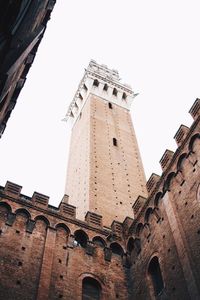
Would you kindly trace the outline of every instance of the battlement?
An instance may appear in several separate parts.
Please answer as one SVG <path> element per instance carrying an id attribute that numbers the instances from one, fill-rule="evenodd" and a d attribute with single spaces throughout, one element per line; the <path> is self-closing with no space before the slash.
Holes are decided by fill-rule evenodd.
<path id="1" fill-rule="evenodd" d="M 88 211 L 85 217 L 85 221 L 82 221 L 76 218 L 76 207 L 68 203 L 68 199 L 69 199 L 68 195 L 64 195 L 58 207 L 49 204 L 49 197 L 41 193 L 35 192 L 33 193 L 32 197 L 27 196 L 21 193 L 22 187 L 20 185 L 7 181 L 5 187 L 1 186 L 0 189 L 0 198 L 7 198 L 11 200 L 16 201 L 24 205 L 27 205 L 27 207 L 31 207 L 37 210 L 41 211 L 46 214 L 55 215 L 59 218 L 66 218 L 67 220 L 79 222 L 83 225 L 84 224 L 90 226 L 94 228 L 98 228 L 103 231 L 107 228 L 106 230 L 113 231 L 113 233 L 119 232 L 119 228 L 118 223 L 120 222 L 115 221 L 108 227 L 104 228 L 103 223 L 103 217 L 100 215 L 93 212 Z M 116 223 L 118 225 L 112 225 Z"/>
<path id="2" fill-rule="evenodd" d="M 194 120 L 190 128 L 184 125 L 180 126 L 174 137 L 177 143 L 178 147 L 175 152 L 167 149 L 164 153 L 160 161 L 163 172 L 161 176 L 153 173 L 148 180 L 146 185 L 149 195 L 148 199 L 140 196 L 139 196 L 133 206 L 134 220 L 134 224 L 138 218 L 140 218 L 142 214 L 144 214 L 148 206 L 151 202 L 153 197 L 155 197 L 154 201 L 153 206 L 156 206 L 161 197 L 168 191 L 170 191 L 170 187 L 174 178 L 181 187 L 185 181 L 183 174 L 183 166 L 186 159 L 193 168 L 197 163 L 197 158 L 195 156 L 198 146 L 194 146 L 200 138 L 199 115 L 200 117 L 200 100 L 196 99 L 189 112 L 193 116 Z M 195 167 L 192 171 L 195 172 Z"/>

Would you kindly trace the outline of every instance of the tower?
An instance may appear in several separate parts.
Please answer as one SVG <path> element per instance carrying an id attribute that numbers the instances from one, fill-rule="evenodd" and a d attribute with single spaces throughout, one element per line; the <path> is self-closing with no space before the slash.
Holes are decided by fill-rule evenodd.
<path id="1" fill-rule="evenodd" d="M 107 68 L 107 66 L 98 64 L 92 60 L 87 68 L 72 102 L 68 110 L 66 117 L 71 119 L 72 123 L 72 131 L 66 187 L 66 192 L 69 196 L 69 202 L 77 207 L 77 217 L 83 219 L 87 212 L 89 211 L 103 216 L 103 225 L 110 226 L 113 220 L 121 222 L 128 216 L 133 216 L 132 207 L 138 195 L 146 196 L 145 177 L 141 160 L 138 146 L 129 110 L 135 95 L 130 86 L 121 83 L 118 72 Z"/>

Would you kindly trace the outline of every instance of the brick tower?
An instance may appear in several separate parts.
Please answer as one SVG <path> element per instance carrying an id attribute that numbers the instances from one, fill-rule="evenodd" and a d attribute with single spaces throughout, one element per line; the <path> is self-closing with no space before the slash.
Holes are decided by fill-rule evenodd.
<path id="1" fill-rule="evenodd" d="M 113 220 L 121 222 L 128 216 L 133 216 L 132 206 L 135 202 L 138 195 L 146 196 L 146 182 L 136 138 L 131 119 L 129 110 L 135 96 L 130 86 L 121 83 L 119 76 L 117 71 L 108 69 L 107 66 L 98 64 L 92 60 L 84 74 L 74 98 L 68 110 L 66 117 L 71 119 L 72 125 L 72 130 L 68 170 L 66 188 L 66 192 L 69 196 L 69 202 L 77 207 L 77 217 L 83 220 L 88 210 L 89 211 L 103 216 L 103 225 L 110 226 Z"/>

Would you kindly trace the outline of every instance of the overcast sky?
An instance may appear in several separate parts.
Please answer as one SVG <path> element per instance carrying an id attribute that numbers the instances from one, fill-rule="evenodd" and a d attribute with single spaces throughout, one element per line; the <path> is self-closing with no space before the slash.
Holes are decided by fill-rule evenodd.
<path id="1" fill-rule="evenodd" d="M 67 124 L 62 121 L 90 59 L 94 59 L 98 62 L 118 70 L 122 81 L 131 85 L 135 93 L 139 93 L 132 105 L 131 113 L 139 144 L 146 175 L 148 179 L 152 172 L 161 174 L 159 161 L 166 148 L 175 150 L 176 146 L 173 137 L 181 124 L 191 126 L 192 120 L 188 112 L 196 98 L 200 96 L 200 78 L 199 73 L 200 65 L 199 19 L 200 2 L 192 0 L 188 1 L 170 0 L 166 1 L 156 0 L 103 0 L 99 1 L 85 0 L 57 0 L 56 5 L 43 40 L 39 48 L 36 58 L 28 75 L 27 81 L 19 97 L 16 107 L 12 113 L 5 132 L 0 142 L 0 184 L 5 185 L 7 179 L 23 186 L 23 193 L 30 196 L 36 191 L 49 195 L 51 204 L 58 205 L 64 193 L 67 161 L 67 151 L 69 140 Z"/>

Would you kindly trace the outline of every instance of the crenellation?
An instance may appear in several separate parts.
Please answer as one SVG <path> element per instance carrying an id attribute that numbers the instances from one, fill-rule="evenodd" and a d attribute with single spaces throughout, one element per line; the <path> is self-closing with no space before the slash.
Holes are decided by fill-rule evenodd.
<path id="1" fill-rule="evenodd" d="M 179 146 L 181 146 L 184 140 L 189 132 L 190 129 L 186 126 L 185 125 L 181 125 L 175 135 L 174 138 L 179 148 Z"/>
<path id="2" fill-rule="evenodd" d="M 147 182 L 147 185 L 146 183 L 148 193 L 150 194 L 155 187 L 158 182 L 159 182 L 160 178 L 160 176 L 154 173 L 153 172 Z"/>
<path id="3" fill-rule="evenodd" d="M 16 184 L 9 181 L 7 181 L 4 189 L 5 193 L 8 195 L 15 196 L 13 197 L 19 198 L 22 188 L 22 186 Z"/>
<path id="4" fill-rule="evenodd" d="M 173 151 L 167 149 L 167 151 L 166 149 L 161 159 L 160 160 L 160 164 L 162 168 L 163 171 L 165 171 L 169 165 L 173 157 L 174 153 Z"/>
<path id="5" fill-rule="evenodd" d="M 189 112 L 195 121 L 200 115 L 200 100 L 198 97 L 193 104 L 190 110 L 189 111 Z"/>
<path id="6" fill-rule="evenodd" d="M 85 221 L 89 224 L 90 224 L 94 226 L 102 227 L 102 216 L 98 214 L 91 212 L 88 211 L 85 217 Z"/>
<path id="7" fill-rule="evenodd" d="M 42 207 L 48 207 L 49 199 L 49 197 L 45 195 L 41 194 L 37 192 L 34 192 L 32 198 L 33 203 L 35 203 L 35 205 Z"/>

